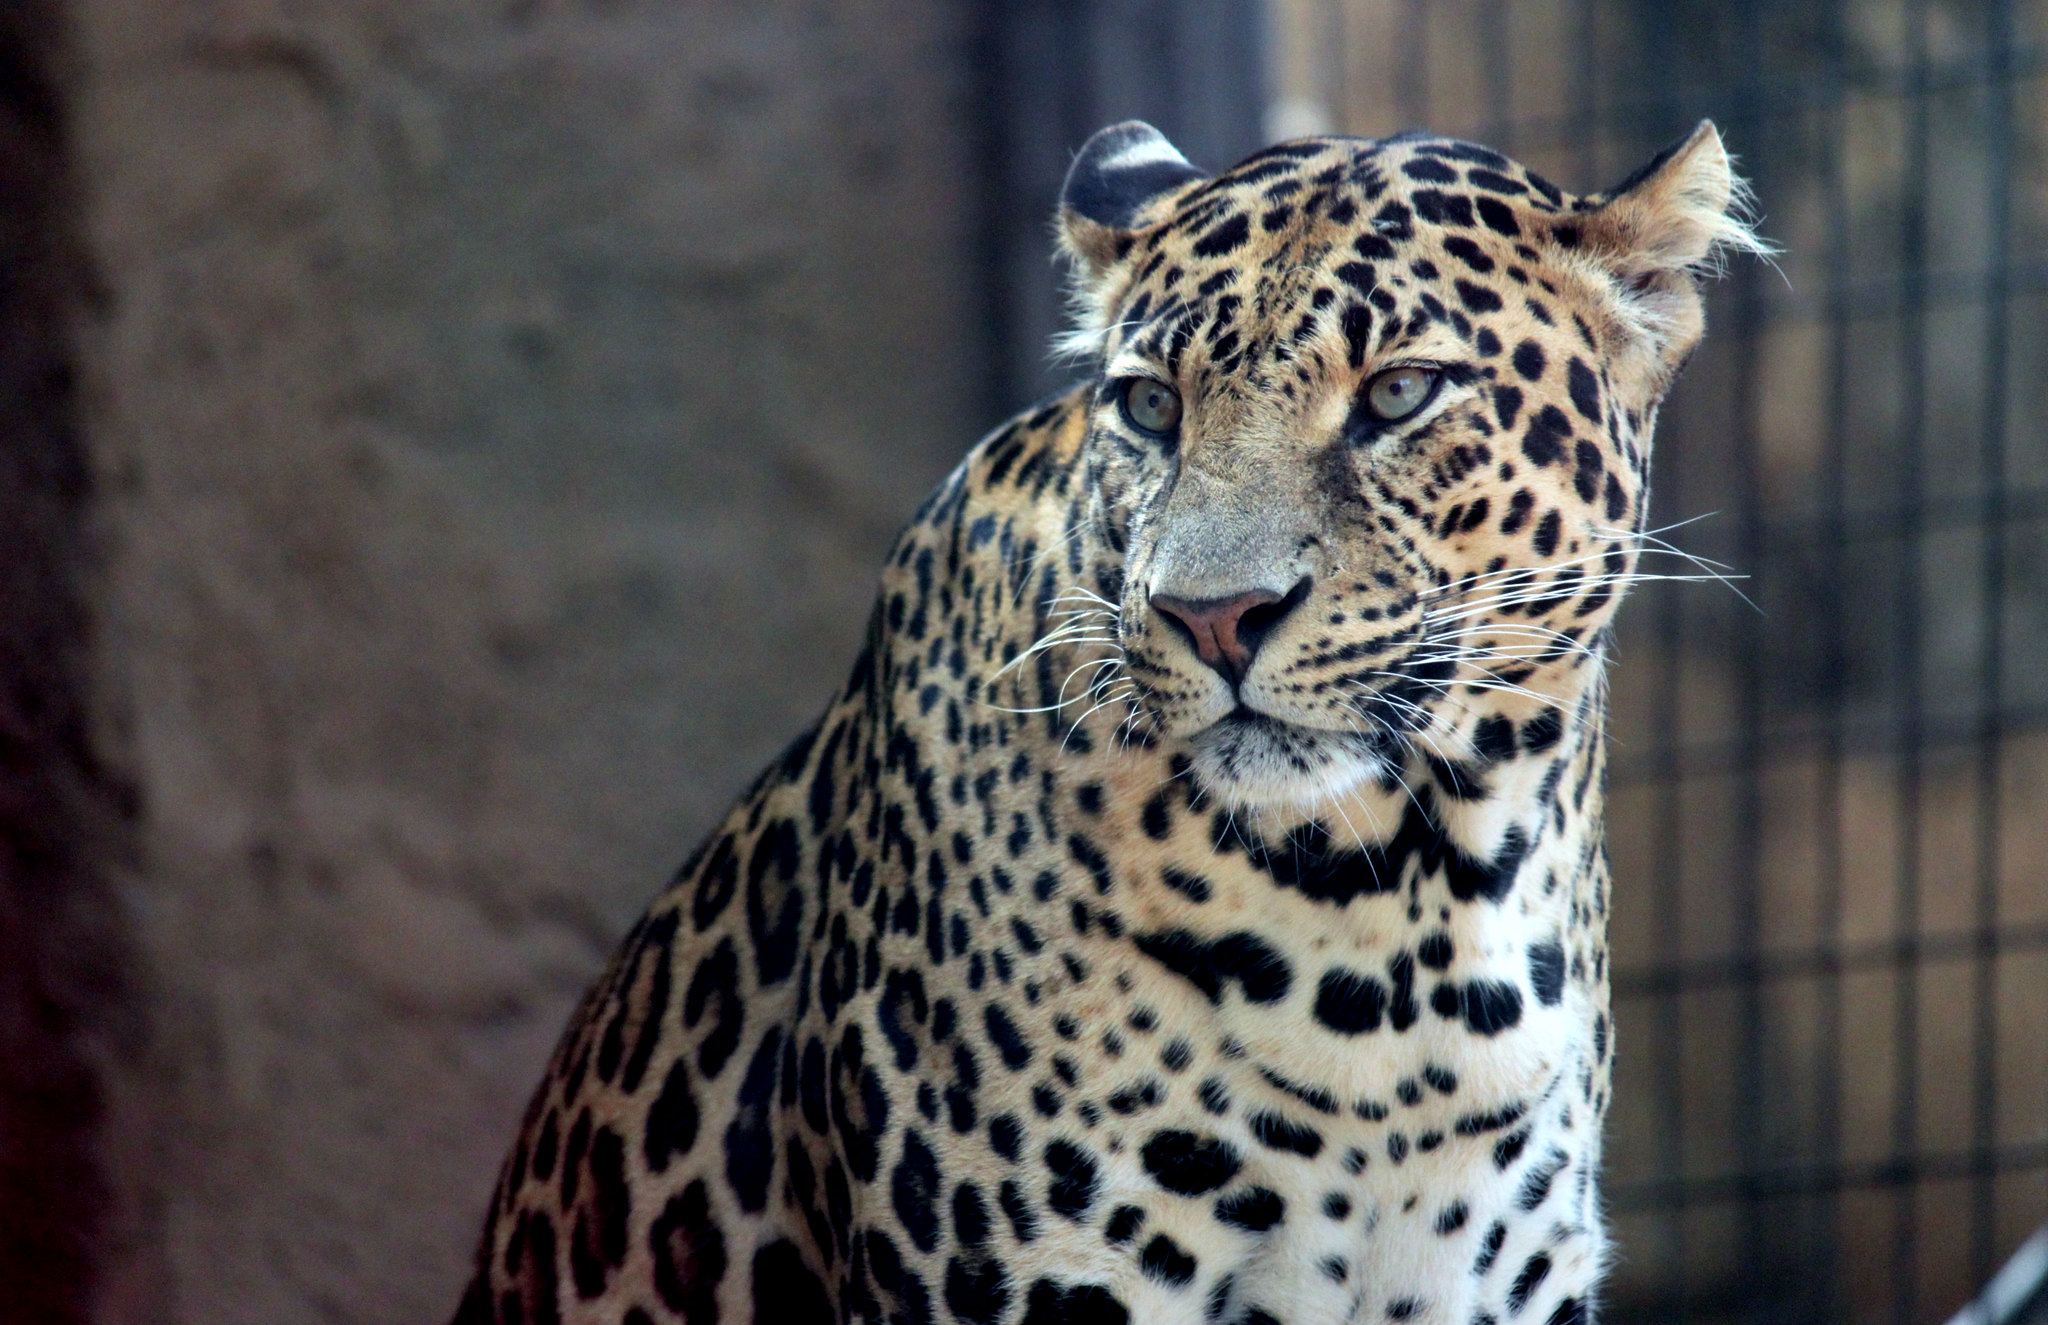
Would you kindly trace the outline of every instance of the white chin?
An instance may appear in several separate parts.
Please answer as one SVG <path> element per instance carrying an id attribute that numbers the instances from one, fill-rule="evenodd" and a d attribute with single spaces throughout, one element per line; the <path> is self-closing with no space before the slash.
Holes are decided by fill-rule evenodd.
<path id="1" fill-rule="evenodd" d="M 1361 735 L 1305 728 L 1269 718 L 1248 717 L 1241 712 L 1218 721 L 1192 738 L 1195 776 L 1206 791 L 1232 808 L 1307 810 L 1325 804 L 1390 771 L 1386 762 Z"/>

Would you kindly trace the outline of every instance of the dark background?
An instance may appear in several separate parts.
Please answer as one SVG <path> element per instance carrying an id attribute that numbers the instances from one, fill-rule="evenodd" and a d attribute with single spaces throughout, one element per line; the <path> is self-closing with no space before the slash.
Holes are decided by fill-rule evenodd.
<path id="1" fill-rule="evenodd" d="M 1710 4 L 1702 0 L 843 0 L 205 0 L 21 0 L 0 14 L 0 1322 L 391 1322 L 439 1319 L 453 1304 L 500 1152 L 567 1009 L 624 926 L 755 767 L 807 719 L 850 660 L 879 553 L 903 515 L 982 430 L 1062 381 L 1042 353 L 1060 315 L 1048 219 L 1065 161 L 1095 126 L 1139 114 L 1213 168 L 1278 135 L 1428 126 L 1501 145 L 1571 188 L 1596 188 L 1711 114 L 1756 184 L 1780 266 L 1743 262 L 1714 293 L 1710 334 L 1660 427 L 1655 521 L 1742 581 L 1649 586 L 1625 612 L 1615 682 L 1615 941 L 1621 1064 L 1606 1186 L 1619 1240 L 1609 1319 L 1941 1322 L 2048 1213 L 2048 116 L 2048 3 L 1912 0 Z"/>

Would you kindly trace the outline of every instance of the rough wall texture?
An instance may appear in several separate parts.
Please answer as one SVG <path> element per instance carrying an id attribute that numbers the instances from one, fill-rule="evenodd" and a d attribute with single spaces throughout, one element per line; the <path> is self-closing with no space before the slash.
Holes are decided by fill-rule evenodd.
<path id="1" fill-rule="evenodd" d="M 97 737 L 140 790 L 140 856 L 124 895 L 151 1047 L 116 1069 L 108 1154 L 126 1239 L 99 1310 L 105 1321 L 420 1321 L 451 1310 L 501 1149 L 567 1009 L 614 939 L 739 784 L 808 718 L 851 657 L 881 547 L 977 428 L 956 89 L 958 37 L 943 4 L 488 0 L 78 0 L 74 116 L 86 242 L 102 295 L 82 334 L 86 411 L 107 547 Z"/>

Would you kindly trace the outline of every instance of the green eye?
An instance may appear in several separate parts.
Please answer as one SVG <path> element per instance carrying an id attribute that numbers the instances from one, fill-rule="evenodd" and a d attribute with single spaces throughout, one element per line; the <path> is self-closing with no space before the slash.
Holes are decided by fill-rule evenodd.
<path id="1" fill-rule="evenodd" d="M 1375 376 L 1367 385 L 1367 404 L 1372 414 L 1381 421 L 1397 421 L 1413 414 L 1428 400 L 1438 378 L 1436 371 L 1417 367 L 1402 367 L 1388 370 Z"/>
<path id="2" fill-rule="evenodd" d="M 1180 397 L 1172 388 L 1149 378 L 1132 378 L 1121 396 L 1122 411 L 1127 421 L 1137 430 L 1153 436 L 1168 436 L 1176 430 L 1181 419 L 1182 407 Z"/>

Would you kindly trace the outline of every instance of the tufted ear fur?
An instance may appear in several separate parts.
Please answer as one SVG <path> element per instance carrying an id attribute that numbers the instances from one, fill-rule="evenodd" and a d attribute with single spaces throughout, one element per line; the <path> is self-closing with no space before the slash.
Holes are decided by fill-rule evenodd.
<path id="1" fill-rule="evenodd" d="M 1622 330 L 1650 352 L 1649 375 L 1659 390 L 1694 348 L 1704 329 L 1704 306 L 1698 283 L 1700 277 L 1719 275 L 1727 252 L 1740 251 L 1768 257 L 1774 250 L 1754 233 L 1749 220 L 1749 190 L 1735 174 L 1716 127 L 1704 119 L 1686 138 L 1669 147 L 1615 188 L 1578 200 L 1575 214 L 1553 228 L 1553 237 L 1579 252 L 1613 282 Z"/>
<path id="2" fill-rule="evenodd" d="M 1149 206 L 1203 176 L 1157 129 L 1134 119 L 1099 130 L 1084 144 L 1069 170 L 1062 190 L 1058 219 L 1061 247 L 1075 260 L 1079 282 L 1084 288 L 1095 285 L 1121 257 Z"/>

